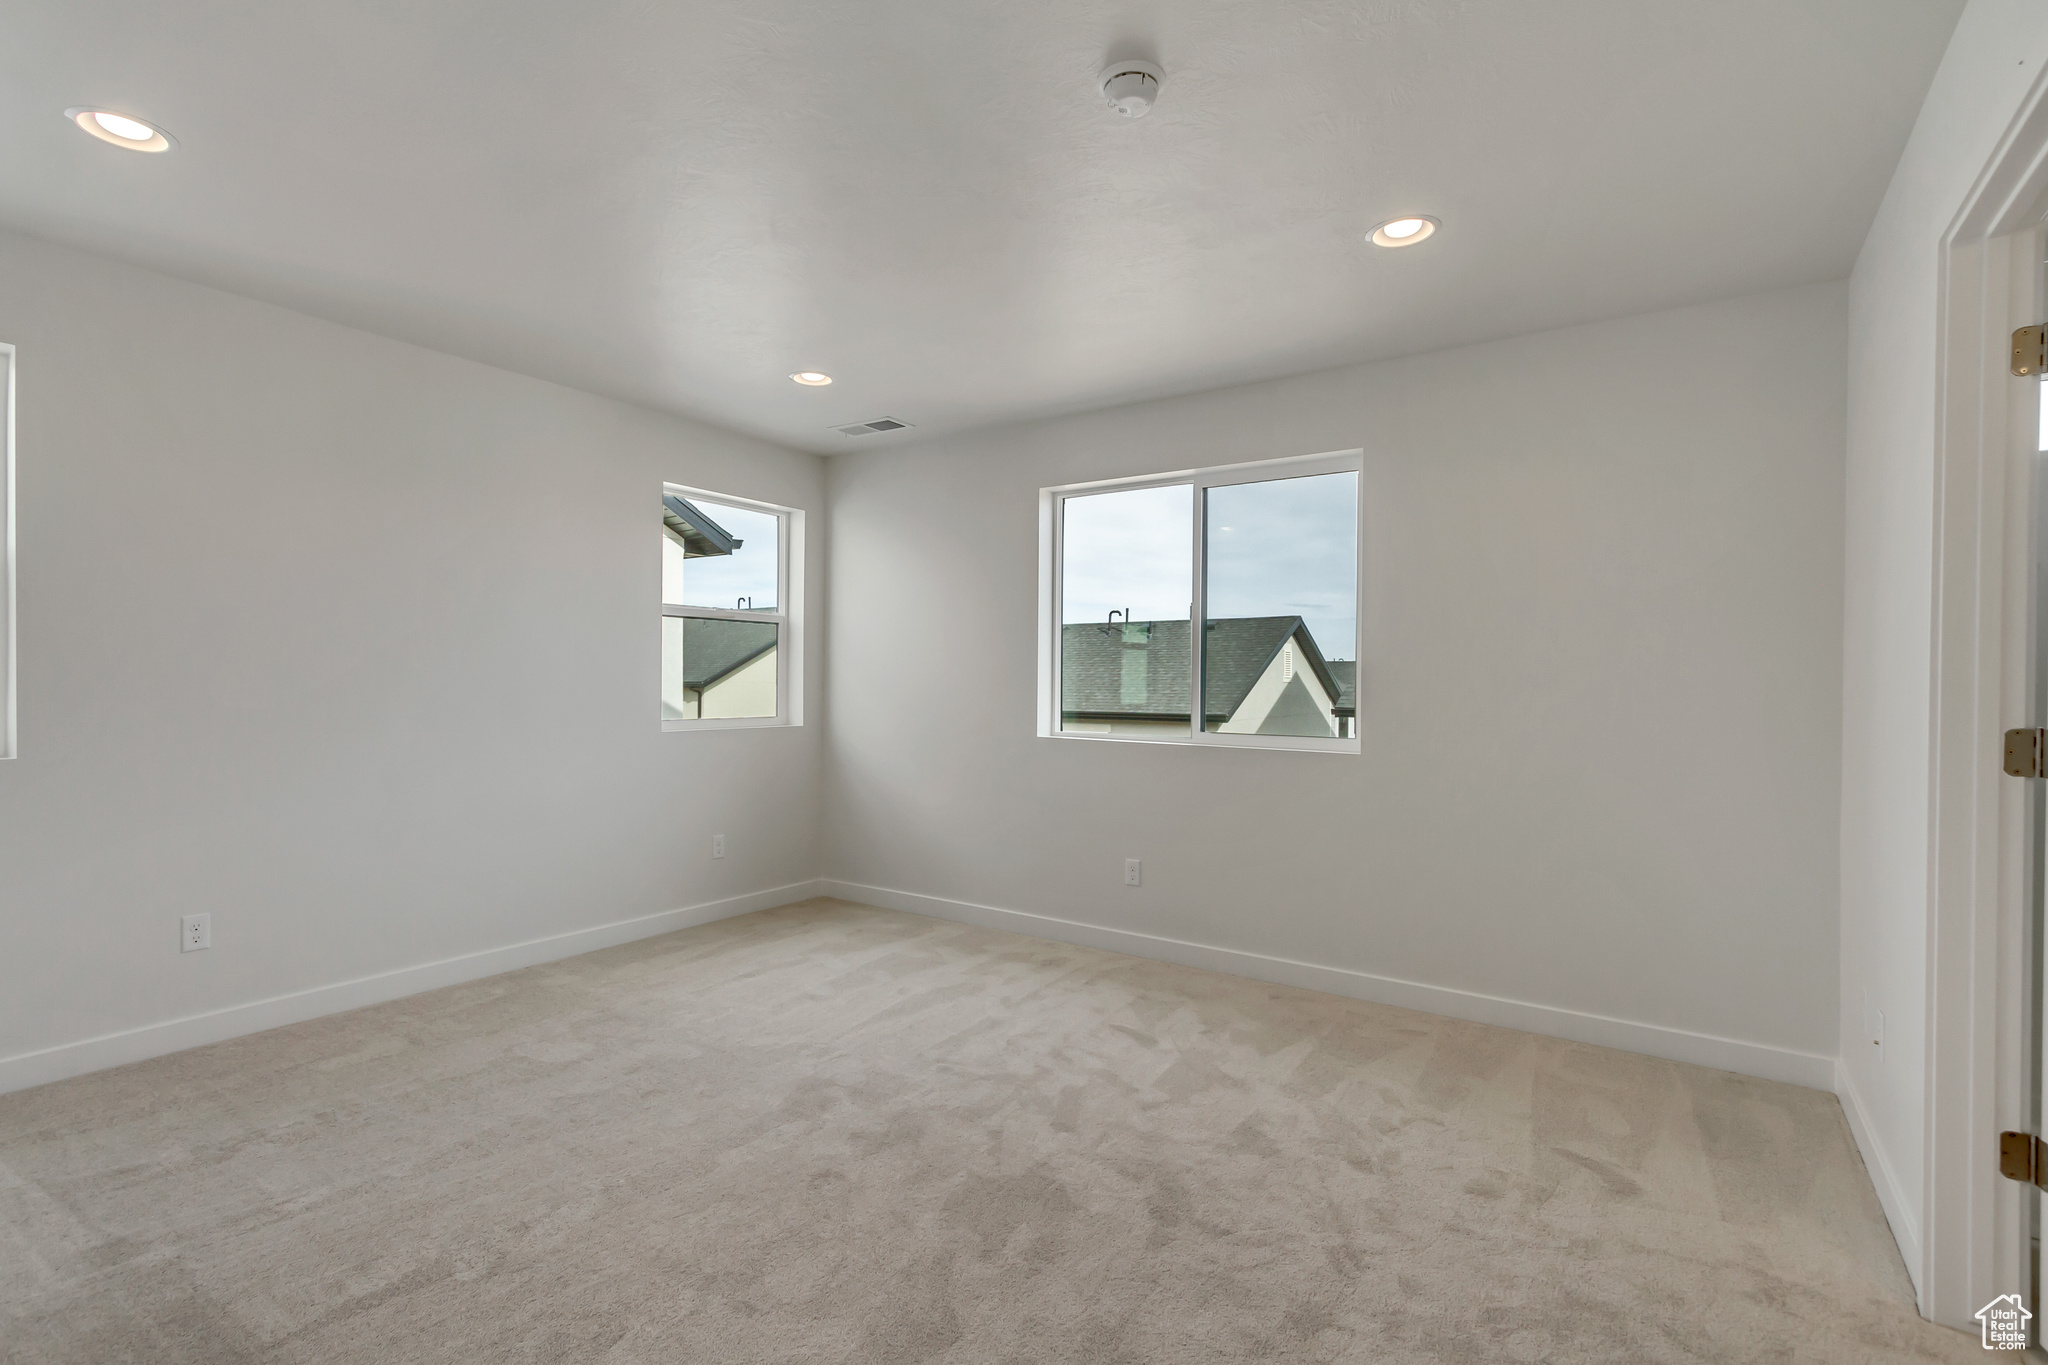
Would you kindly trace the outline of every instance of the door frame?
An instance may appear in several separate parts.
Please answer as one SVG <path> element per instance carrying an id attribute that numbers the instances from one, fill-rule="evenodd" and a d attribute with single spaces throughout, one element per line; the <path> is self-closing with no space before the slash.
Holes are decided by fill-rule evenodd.
<path id="1" fill-rule="evenodd" d="M 2037 443 L 2020 418 L 2022 394 L 2010 372 L 2010 332 L 2033 322 L 2038 233 L 2034 208 L 2048 186 L 2048 78 L 2038 78 L 1941 239 L 1938 281 L 1933 564 L 1923 1208 L 1918 1282 L 1921 1312 L 1937 1322 L 1975 1332 L 1975 1311 L 2003 1292 L 2031 1297 L 2032 1187 L 2003 1179 L 1997 1172 L 1997 1133 L 2029 1124 L 2028 813 L 2032 785 L 2003 774 L 2002 731 L 2048 721 L 2032 714 L 2034 573 L 2032 510 Z"/>

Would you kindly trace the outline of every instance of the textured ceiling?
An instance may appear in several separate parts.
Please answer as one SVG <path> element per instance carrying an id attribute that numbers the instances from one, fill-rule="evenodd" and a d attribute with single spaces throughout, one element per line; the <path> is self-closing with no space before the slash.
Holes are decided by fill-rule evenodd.
<path id="1" fill-rule="evenodd" d="M 787 0 L 393 0 L 331 4 L 14 0 L 0 51 L 0 222 L 387 334 L 820 451 L 861 449 L 974 426 L 1348 363 L 1847 274 L 1962 3 L 1958 0 L 1294 0 L 1131 3 Z M 1091 78 L 1108 55 L 1149 56 L 1169 73 L 1153 115 L 1128 122 L 1098 104 Z M 88 102 L 160 121 L 182 144 L 161 157 L 121 152 L 69 128 L 60 111 Z M 1399 212 L 1441 217 L 1437 239 L 1399 252 L 1370 247 L 1364 230 Z M 847 439 L 827 428 L 889 414 L 917 425 L 905 433 Z M 840 382 L 806 391 L 784 376 L 822 368 Z"/>

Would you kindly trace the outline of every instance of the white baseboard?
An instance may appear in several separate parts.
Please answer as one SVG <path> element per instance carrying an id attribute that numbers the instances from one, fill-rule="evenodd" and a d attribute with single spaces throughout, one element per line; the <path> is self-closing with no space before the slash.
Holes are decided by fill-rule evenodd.
<path id="1" fill-rule="evenodd" d="M 1915 1290 L 1919 1295 L 1922 1265 L 1919 1230 L 1914 1208 L 1904 1194 L 1886 1150 L 1880 1142 L 1847 1067 L 1838 1067 L 1836 1090 L 1855 1142 L 1863 1159 Z"/>
<path id="2" fill-rule="evenodd" d="M 1830 1091 L 1834 1089 L 1836 1060 L 1832 1057 L 1496 997 L 1271 956 L 827 878 L 821 881 L 822 894 L 907 912 L 1335 994 Z"/>
<path id="3" fill-rule="evenodd" d="M 0 1094 L 399 998 L 826 894 L 819 881 L 806 881 L 632 919 L 522 942 L 134 1028 L 0 1059 Z"/>

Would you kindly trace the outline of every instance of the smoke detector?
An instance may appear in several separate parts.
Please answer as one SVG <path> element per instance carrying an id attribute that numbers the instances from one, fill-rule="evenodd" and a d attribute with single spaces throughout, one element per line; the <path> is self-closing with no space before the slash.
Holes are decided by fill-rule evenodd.
<path id="1" fill-rule="evenodd" d="M 1164 72 L 1159 66 L 1142 60 L 1123 60 L 1110 63 L 1099 74 L 1098 87 L 1109 106 L 1127 118 L 1140 118 L 1150 111 L 1163 82 Z"/>

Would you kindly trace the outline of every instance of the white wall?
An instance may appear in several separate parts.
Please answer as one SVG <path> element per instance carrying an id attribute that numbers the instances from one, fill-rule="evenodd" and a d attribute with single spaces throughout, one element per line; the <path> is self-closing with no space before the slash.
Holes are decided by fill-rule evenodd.
<path id="1" fill-rule="evenodd" d="M 1837 1047 L 1837 787 L 1840 771 L 1844 287 L 1839 282 L 837 459 L 828 472 L 833 523 L 826 873 L 855 895 L 1825 1085 Z M 1360 756 L 1132 745 L 1034 737 L 1036 491 L 1043 485 L 1361 446 L 1366 449 L 1368 593 L 1361 650 Z M 1121 886 L 1123 858 L 1145 858 L 1145 886 Z"/>
<path id="2" fill-rule="evenodd" d="M 0 1089 L 591 945 L 604 933 L 163 1029 L 151 1025 L 803 881 L 814 876 L 820 749 L 816 728 L 663 734 L 659 721 L 659 497 L 664 479 L 822 511 L 820 460 L 13 235 L 0 234 L 0 339 L 19 345 L 20 757 L 0 769 Z M 178 916 L 211 913 L 213 950 L 180 955 Z M 708 859 L 712 832 L 731 836 L 726 860 Z"/>
<path id="3" fill-rule="evenodd" d="M 2032 0 L 1973 0 L 1959 22 L 1850 281 L 1841 864 L 1843 1099 L 1916 1284 L 1921 1277 L 1919 1242 L 1924 1194 L 1929 887 L 1928 876 L 1937 315 L 1936 294 L 1941 241 L 2048 58 L 2048 10 Z M 1865 1001 L 1885 1016 L 1882 1053 L 1867 1041 Z"/>

